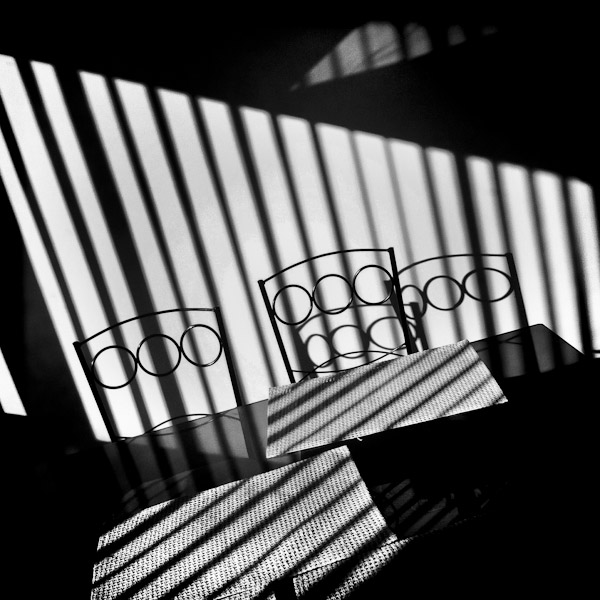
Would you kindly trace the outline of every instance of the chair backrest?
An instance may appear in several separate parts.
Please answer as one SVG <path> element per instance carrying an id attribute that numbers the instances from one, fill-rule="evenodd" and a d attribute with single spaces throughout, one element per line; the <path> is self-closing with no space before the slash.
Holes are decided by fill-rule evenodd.
<path id="1" fill-rule="evenodd" d="M 294 383 L 303 379 L 346 370 L 361 365 L 414 351 L 411 339 L 407 337 L 408 329 L 402 302 L 398 302 L 399 287 L 394 249 L 355 249 L 336 251 L 314 256 L 289 266 L 258 282 L 290 381 Z"/>
<path id="2" fill-rule="evenodd" d="M 416 262 L 399 270 L 399 277 L 406 315 L 419 350 L 436 347 L 463 339 L 476 340 L 525 327 L 528 323 L 524 302 L 512 253 L 488 254 L 462 254 L 440 255 Z"/>
<path id="3" fill-rule="evenodd" d="M 156 429 L 167 422 L 187 417 L 210 414 L 243 404 L 219 307 L 208 308 L 181 308 L 148 313 L 119 322 L 81 341 L 74 342 L 74 346 L 91 388 L 110 437 L 114 441 Z"/>

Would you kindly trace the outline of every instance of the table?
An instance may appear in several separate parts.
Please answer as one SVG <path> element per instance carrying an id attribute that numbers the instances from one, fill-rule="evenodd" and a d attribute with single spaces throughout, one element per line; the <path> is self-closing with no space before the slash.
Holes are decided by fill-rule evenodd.
<path id="1" fill-rule="evenodd" d="M 523 526 L 524 513 L 530 520 L 520 548 L 535 543 L 538 551 L 537 539 L 544 532 L 539 501 L 539 489 L 547 485 L 551 462 L 543 460 L 540 449 L 548 447 L 548 436 L 536 427 L 537 419 L 548 420 L 555 410 L 524 412 L 526 425 L 513 431 L 515 407 L 528 406 L 532 386 L 539 383 L 536 375 L 532 381 L 523 365 L 519 330 L 472 343 L 478 354 L 494 374 L 509 400 L 507 404 L 475 412 L 466 419 L 447 418 L 437 422 L 406 427 L 400 435 L 384 432 L 349 446 L 358 468 L 388 524 L 401 537 L 419 536 L 424 533 L 444 530 L 444 538 L 421 537 L 428 542 L 415 542 L 402 557 L 403 565 L 411 565 L 412 576 L 403 580 L 423 587 L 421 558 L 435 556 L 435 568 L 448 575 L 466 553 L 481 572 L 489 574 L 489 566 L 507 550 L 507 531 L 514 532 L 515 522 Z M 152 436 L 143 436 L 126 443 L 105 444 L 89 452 L 71 457 L 65 474 L 95 520 L 92 536 L 143 508 L 176 498 L 189 497 L 198 492 L 295 463 L 307 455 L 298 452 L 265 459 L 267 399 L 181 427 L 175 427 Z M 492 520 L 479 519 L 477 524 L 457 529 L 450 526 L 457 521 L 457 502 L 450 502 L 435 490 L 435 484 L 452 482 L 462 473 L 452 473 L 444 480 L 446 469 L 439 469 L 439 453 L 449 439 L 454 439 L 457 427 L 467 440 L 456 453 L 468 456 L 471 447 L 486 448 L 477 461 L 468 465 L 467 476 L 483 471 L 488 479 L 492 510 L 481 514 L 494 515 Z M 558 374 L 565 370 L 579 378 L 584 367 L 586 373 L 596 373 L 583 356 L 544 326 L 532 326 L 528 331 L 533 337 L 541 373 L 550 375 L 548 390 L 557 389 Z M 523 483 L 531 492 L 527 501 L 514 510 L 514 493 L 503 488 L 508 473 L 511 482 L 525 472 L 536 472 L 535 484 Z M 454 558 L 444 550 L 449 543 L 455 551 L 460 540 L 464 540 Z M 568 385 L 564 383 L 551 404 L 553 410 Z M 513 477 L 514 456 L 520 453 L 519 469 Z M 466 507 L 475 514 L 483 507 Z M 527 438 L 533 429 L 535 436 Z"/>
<path id="2" fill-rule="evenodd" d="M 295 451 L 301 451 L 362 438 L 385 431 L 410 426 L 501 404 L 507 401 L 503 391 L 468 340 L 463 340 L 456 343 L 382 361 L 378 361 L 335 374 L 270 388 L 268 406 L 266 457 L 273 457 Z"/>
<path id="3" fill-rule="evenodd" d="M 114 504 L 113 516 L 130 514 L 140 508 L 183 494 L 188 494 L 250 476 L 294 462 L 302 457 L 301 451 L 266 459 L 267 434 L 266 430 L 268 401 L 264 399 L 242 407 L 237 407 L 214 416 L 200 419 L 187 425 L 165 429 L 161 433 L 132 439 L 126 442 L 104 444 L 82 455 L 72 457 L 73 467 L 81 469 L 80 478 L 87 480 L 86 472 L 90 469 L 96 474 L 90 484 L 93 489 L 90 493 L 104 505 L 107 517 L 111 514 L 105 508 Z M 473 347 L 499 383 L 509 399 L 526 396 L 531 383 L 526 372 L 523 339 L 524 331 L 517 330 L 471 343 Z M 585 357 L 544 325 L 530 326 L 527 333 L 532 336 L 541 373 L 555 371 L 561 365 L 572 365 L 582 362 Z M 417 443 L 413 428 L 407 428 L 402 437 L 413 443 Z M 422 424 L 416 431 L 437 432 L 441 427 Z M 484 415 L 473 415 L 473 420 L 484 420 Z M 490 411 L 495 415 L 503 411 Z"/>

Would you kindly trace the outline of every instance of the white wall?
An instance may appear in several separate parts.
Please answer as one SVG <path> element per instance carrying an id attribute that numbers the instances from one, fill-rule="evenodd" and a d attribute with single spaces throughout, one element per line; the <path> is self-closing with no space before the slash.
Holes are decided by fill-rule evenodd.
<path id="1" fill-rule="evenodd" d="M 0 175 L 8 191 L 28 253 L 71 372 L 97 436 L 106 435 L 73 349 L 75 317 L 87 336 L 109 325 L 97 284 L 82 247 L 83 234 L 94 249 L 118 319 L 133 317 L 136 293 L 119 251 L 119 236 L 129 235 L 142 269 L 143 280 L 156 310 L 174 308 L 180 301 L 189 306 L 222 306 L 247 401 L 265 399 L 270 385 L 288 382 L 256 282 L 281 267 L 317 253 L 343 248 L 394 246 L 399 266 L 443 252 L 471 252 L 463 201 L 457 182 L 455 157 L 451 152 L 320 123 L 313 127 L 304 120 L 166 90 L 157 90 L 178 165 L 170 164 L 145 85 L 128 81 L 114 81 L 158 225 L 151 219 L 105 76 L 80 72 L 81 82 L 126 219 L 119 231 L 111 230 L 100 195 L 91 182 L 86 149 L 79 144 L 76 129 L 52 65 L 32 62 L 33 72 L 87 231 L 76 228 L 16 63 L 10 56 L 0 56 L 0 91 L 42 219 L 35 220 L 4 139 L 0 136 Z M 484 252 L 514 251 L 530 322 L 547 324 L 572 345 L 581 347 L 574 278 L 576 270 L 582 269 L 595 349 L 600 347 L 598 238 L 591 189 L 586 183 L 546 172 L 530 173 L 525 165 L 493 164 L 484 157 L 470 157 L 466 163 Z M 69 312 L 40 231 L 46 231 L 77 313 Z M 118 422 L 131 434 L 139 427 L 132 403 L 125 403 Z M 172 171 L 179 168 L 192 209 L 192 219 L 186 212 Z M 497 194 L 502 196 L 506 211 L 511 248 L 505 246 Z M 571 243 L 565 219 L 567 205 L 572 212 L 577 237 Z M 278 127 L 292 177 L 288 179 L 274 130 Z M 208 271 L 199 260 L 195 237 L 200 238 L 207 259 Z M 208 136 L 208 148 L 199 133 L 195 115 L 199 113 Z M 239 140 L 243 134 L 250 150 L 251 160 L 246 160 Z M 234 127 L 234 111 L 238 111 L 243 130 Z M 320 171 L 317 148 L 324 158 L 325 172 Z M 155 418 L 165 416 L 165 408 L 157 404 Z M 500 191 L 495 184 L 493 169 L 498 169 Z M 210 167 L 209 154 L 216 160 L 216 170 Z M 431 171 L 433 186 L 428 185 L 426 171 Z"/>

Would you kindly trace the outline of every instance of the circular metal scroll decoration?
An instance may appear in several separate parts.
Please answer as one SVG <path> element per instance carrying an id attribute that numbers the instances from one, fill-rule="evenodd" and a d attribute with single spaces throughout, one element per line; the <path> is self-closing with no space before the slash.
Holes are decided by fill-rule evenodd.
<path id="1" fill-rule="evenodd" d="M 393 282 L 393 278 L 391 274 L 384 267 L 374 264 L 366 265 L 357 270 L 353 278 L 353 286 L 354 292 L 357 298 L 362 302 L 367 305 L 375 305 L 382 304 L 386 302 L 391 298 L 392 290 L 392 285 L 387 294 L 383 299 L 376 301 L 368 301 L 359 295 L 357 285 L 357 279 L 359 275 L 367 269 L 371 268 L 378 269 L 384 272 L 388 277 L 390 282 Z"/>
<path id="2" fill-rule="evenodd" d="M 401 288 L 401 293 L 405 310 L 406 317 L 413 320 L 421 317 L 426 313 L 428 301 L 422 290 L 415 285 L 411 284 L 407 284 Z M 406 290 L 410 288 L 416 290 L 420 298 L 420 303 L 418 306 L 419 311 L 416 315 L 414 307 L 417 304 L 406 300 Z M 407 309 L 410 308 L 410 311 Z"/>
<path id="3" fill-rule="evenodd" d="M 466 295 L 473 299 L 481 302 L 485 301 L 492 302 L 496 302 L 502 300 L 510 295 L 513 290 L 513 284 L 510 276 L 505 272 L 495 268 L 489 267 L 484 267 L 481 269 L 475 269 L 466 274 L 462 281 L 462 286 Z M 467 285 L 467 282 L 471 276 L 480 271 L 492 271 L 501 274 L 508 282 L 508 290 L 502 295 L 496 298 L 483 299 L 470 292 Z"/>
<path id="4" fill-rule="evenodd" d="M 310 315 L 312 311 L 313 305 L 313 299 L 310 293 L 303 287 L 299 285 L 295 284 L 291 284 L 283 287 L 277 292 L 273 300 L 273 311 L 276 318 L 281 322 L 286 325 L 297 325 L 302 323 L 307 320 Z M 277 301 L 280 294 L 285 290 L 290 288 L 297 288 L 301 290 L 308 296 L 309 300 L 309 307 L 306 315 L 302 318 L 296 321 L 288 321 L 284 319 L 278 314 L 276 306 Z"/>
<path id="5" fill-rule="evenodd" d="M 393 351 L 398 349 L 406 343 L 400 340 L 400 336 L 404 339 L 404 335 L 398 319 L 396 316 L 386 316 L 377 319 L 370 324 L 367 329 L 366 334 L 370 343 L 386 351 Z M 376 335 L 375 328 L 380 325 L 385 333 L 397 333 L 399 337 L 397 344 L 392 339 L 383 344 L 383 342 L 381 334 Z M 386 324 L 385 321 L 391 321 L 391 324 Z M 392 340 L 392 345 L 387 345 Z"/>
<path id="6" fill-rule="evenodd" d="M 210 326 L 202 324 L 194 324 L 185 329 L 181 337 L 180 344 L 180 348 L 183 355 L 189 362 L 199 367 L 207 367 L 216 363 L 219 359 L 223 351 L 223 347 L 222 340 L 218 333 Z M 218 341 L 219 347 L 217 355 L 212 361 L 201 363 L 195 361 L 185 352 L 184 342 L 186 335 L 195 328 L 200 328 L 205 329 L 213 333 Z"/>
<path id="7" fill-rule="evenodd" d="M 345 324 L 335 328 L 330 332 L 331 346 L 335 355 L 338 356 L 345 356 L 349 354 L 356 354 L 356 357 L 351 358 L 358 358 L 368 353 L 370 342 L 369 334 L 356 325 L 352 324 Z M 350 352 L 341 352 L 336 346 L 335 339 L 336 335 L 343 329 L 355 329 L 359 334 L 358 338 L 364 349 L 354 350 Z"/>
<path id="8" fill-rule="evenodd" d="M 434 308 L 444 311 L 448 311 L 456 309 L 462 302 L 465 296 L 465 292 L 461 283 L 452 277 L 447 275 L 440 275 L 432 278 L 428 280 L 423 289 L 423 294 L 428 304 L 429 304 Z M 439 306 L 432 302 L 429 296 L 429 288 L 431 284 L 435 281 L 441 279 L 446 279 L 454 283 L 457 287 L 460 292 L 459 299 L 452 305 L 447 307 L 443 307 Z"/>
<path id="9" fill-rule="evenodd" d="M 102 387 L 109 389 L 119 389 L 131 384 L 137 373 L 138 362 L 135 355 L 128 349 L 120 345 L 112 345 L 104 348 L 95 355 L 92 361 L 92 373 L 95 380 Z M 132 359 L 134 367 L 133 372 L 129 378 L 123 383 L 119 385 L 109 385 L 100 380 L 96 371 L 98 358 L 105 352 L 113 349 L 126 352 Z"/>
<path id="10" fill-rule="evenodd" d="M 137 362 L 142 370 L 150 375 L 158 377 L 166 376 L 175 371 L 175 369 L 179 366 L 181 359 L 181 348 L 173 338 L 165 334 L 153 334 L 144 338 L 140 343 L 137 349 L 136 354 Z M 177 360 L 174 366 L 170 369 L 160 373 L 154 372 L 145 367 L 140 360 L 140 352 L 144 344 L 154 338 L 163 338 L 170 341 L 177 349 Z"/>
<path id="11" fill-rule="evenodd" d="M 316 307 L 323 313 L 333 315 L 343 313 L 352 303 L 352 291 L 353 287 L 347 279 L 341 275 L 337 274 L 329 274 L 322 276 L 318 279 L 313 288 L 313 300 Z M 332 278 L 341 279 L 348 287 L 350 291 L 349 299 L 345 305 L 339 308 L 331 309 L 327 309 L 320 305 L 317 299 L 317 290 L 319 285 L 327 278 Z"/>
<path id="12" fill-rule="evenodd" d="M 329 362 L 332 358 L 333 352 L 331 344 L 326 335 L 315 333 L 308 336 L 304 342 L 305 347 L 306 349 L 307 357 L 314 367 L 318 367 Z M 323 342 L 320 349 L 318 346 L 315 352 L 315 340 Z"/>

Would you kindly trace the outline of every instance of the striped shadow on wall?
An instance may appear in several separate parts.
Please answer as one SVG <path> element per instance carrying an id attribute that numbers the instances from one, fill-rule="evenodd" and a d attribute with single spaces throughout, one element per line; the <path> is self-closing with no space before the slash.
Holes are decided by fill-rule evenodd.
<path id="1" fill-rule="evenodd" d="M 38 62 L 21 63 L 5 55 L 0 56 L 0 174 L 65 359 L 65 377 L 72 377 L 96 438 L 108 439 L 72 344 L 114 323 L 142 313 L 187 306 L 221 306 L 245 402 L 266 398 L 269 386 L 285 383 L 287 378 L 256 281 L 284 267 L 312 255 L 352 247 L 395 247 L 399 267 L 437 254 L 513 251 L 530 322 L 546 324 L 574 346 L 589 353 L 600 346 L 600 277 L 597 223 L 592 190 L 586 182 L 513 164 L 495 163 L 481 156 L 458 156 L 449 151 L 285 115 L 275 115 L 252 107 L 234 107 L 220 101 L 85 72 L 58 73 L 52 65 Z M 124 410 L 119 424 L 130 433 L 137 432 L 139 421 Z M 216 388 L 212 390 L 218 411 L 230 407 Z M 2 406 L 8 413 L 22 409 L 2 394 Z M 486 333 L 479 328 L 467 329 L 464 336 L 474 340 Z M 499 326 L 510 331 L 515 315 L 505 314 Z M 201 397 L 196 412 L 209 408 Z M 3 387 L 11 383 L 4 369 Z M 444 343 L 444 331 L 433 343 Z"/>

